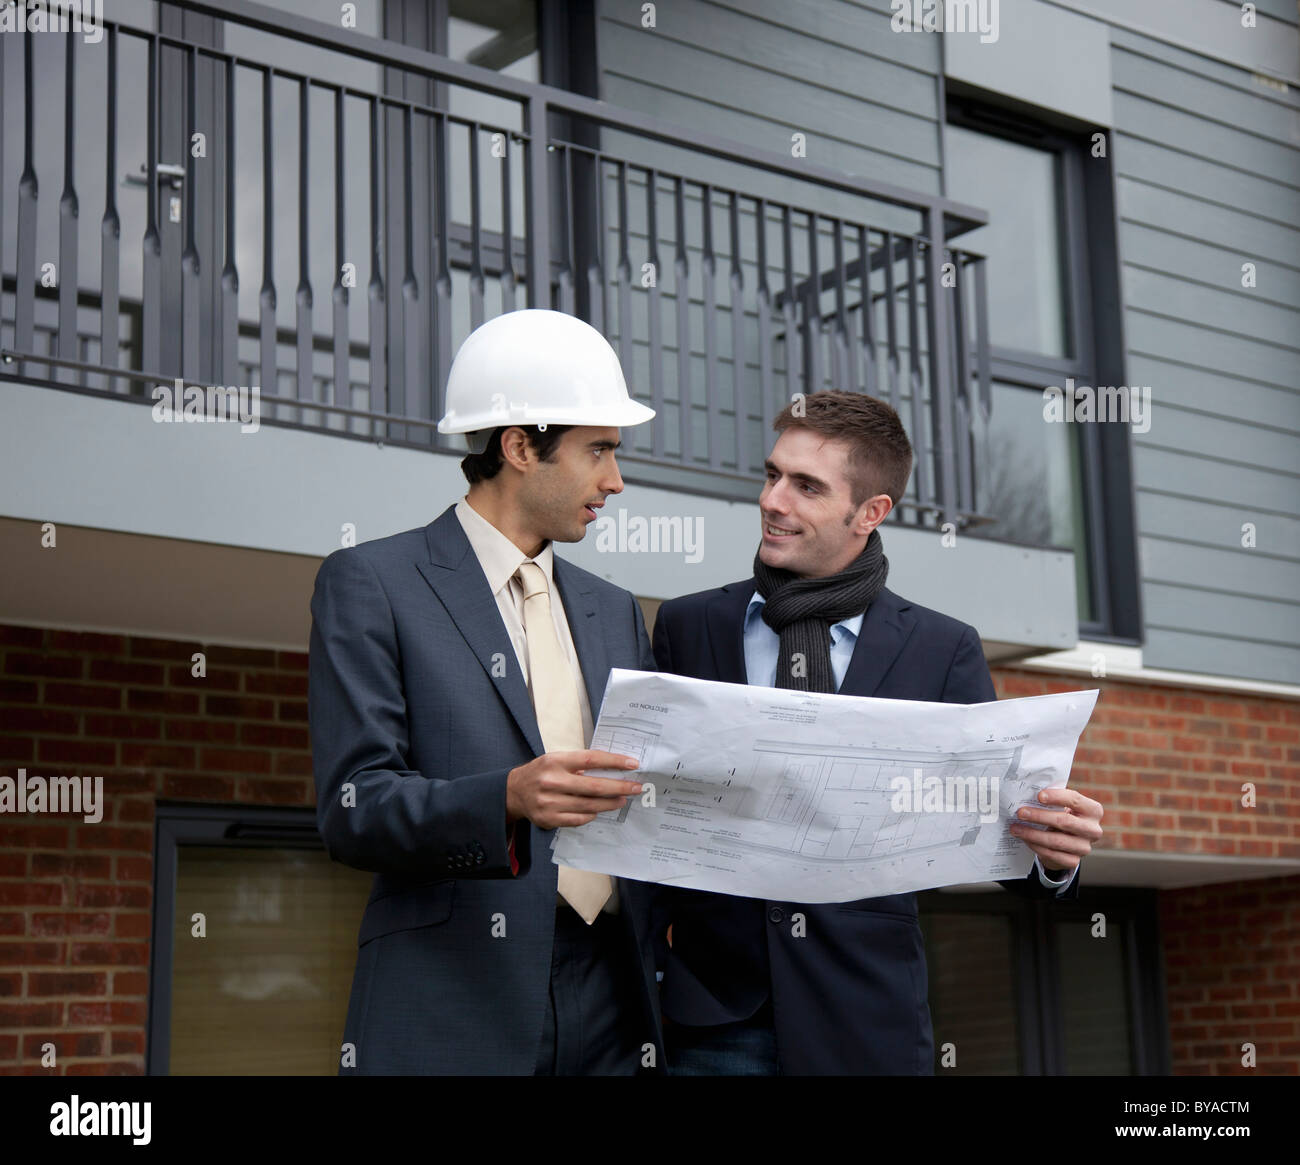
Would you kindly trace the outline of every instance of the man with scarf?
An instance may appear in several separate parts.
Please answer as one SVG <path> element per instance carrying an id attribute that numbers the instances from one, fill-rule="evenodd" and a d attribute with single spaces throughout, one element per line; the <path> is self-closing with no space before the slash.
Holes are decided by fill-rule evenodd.
<path id="1" fill-rule="evenodd" d="M 665 602 L 655 623 L 654 650 L 660 670 L 711 680 L 896 699 L 977 704 L 997 699 L 977 631 L 967 624 L 908 601 L 884 587 L 889 567 L 877 528 L 904 494 L 912 465 L 912 448 L 895 411 L 879 399 L 855 393 L 818 392 L 787 406 L 773 424 L 779 436 L 766 463 L 766 483 L 759 499 L 763 533 L 752 579 Z M 913 893 L 843 903 L 810 905 L 659 887 L 660 932 L 672 925 L 661 991 L 669 1069 L 674 1074 L 932 1074 L 933 1047 L 923 940 Z M 1028 895 L 1076 897 L 1078 864 L 1101 834 L 1102 805 L 1075 790 L 1045 790 L 1042 809 L 1022 810 L 1022 817 L 1048 828 L 1010 827 L 1036 853 L 1035 867 L 1024 880 L 1002 885 Z"/>

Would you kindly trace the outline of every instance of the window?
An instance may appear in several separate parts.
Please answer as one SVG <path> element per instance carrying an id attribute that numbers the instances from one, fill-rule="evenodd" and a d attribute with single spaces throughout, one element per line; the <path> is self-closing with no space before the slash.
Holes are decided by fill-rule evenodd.
<path id="1" fill-rule="evenodd" d="M 1074 389 L 1124 383 L 1117 272 L 1113 185 L 1108 155 L 1096 151 L 1091 131 L 1056 129 L 958 95 L 950 101 L 944 137 L 946 195 L 988 210 L 990 224 L 962 236 L 961 245 L 987 256 L 993 410 L 987 425 L 975 417 L 977 508 L 997 521 L 971 529 L 975 536 L 1074 551 L 1079 632 L 1087 638 L 1140 638 L 1132 491 L 1127 428 L 1120 423 L 1051 423 L 1044 417 L 1044 390 L 1056 385 L 1069 401 Z"/>
<path id="2" fill-rule="evenodd" d="M 1170 1070 L 1154 890 L 1089 887 L 1083 885 L 1076 901 L 1055 902 L 1006 891 L 932 890 L 919 895 L 920 920 L 925 937 L 937 1075 L 1165 1075 Z M 1095 918 L 1104 918 L 1104 935 Z"/>
<path id="3" fill-rule="evenodd" d="M 331 861 L 319 840 L 312 811 L 164 804 L 157 805 L 156 883 L 148 1042 L 150 1075 L 331 1075 L 338 1071 L 349 993 L 356 961 L 358 929 L 374 876 Z M 202 915 L 203 937 L 194 934 L 195 915 Z"/>

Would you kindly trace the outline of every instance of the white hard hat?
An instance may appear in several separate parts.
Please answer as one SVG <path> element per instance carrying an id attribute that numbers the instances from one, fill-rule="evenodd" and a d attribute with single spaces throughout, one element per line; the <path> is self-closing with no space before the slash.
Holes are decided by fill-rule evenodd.
<path id="1" fill-rule="evenodd" d="M 617 354 L 602 334 L 588 323 L 566 313 L 540 309 L 525 309 L 503 314 L 479 326 L 462 344 L 452 364 L 446 388 L 446 413 L 437 426 L 442 434 L 466 434 L 471 449 L 480 453 L 490 432 L 500 426 L 567 425 L 624 427 L 639 424 L 654 417 L 655 411 L 630 398 Z"/>

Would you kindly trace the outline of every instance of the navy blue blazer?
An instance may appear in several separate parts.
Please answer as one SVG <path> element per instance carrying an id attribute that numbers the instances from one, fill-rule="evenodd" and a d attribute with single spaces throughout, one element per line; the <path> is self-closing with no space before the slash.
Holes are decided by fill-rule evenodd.
<path id="1" fill-rule="evenodd" d="M 539 1049 L 551 967 L 557 879 L 549 848 L 552 834 L 521 820 L 514 830 L 518 875 L 512 877 L 505 823 L 506 774 L 544 751 L 527 687 L 494 597 L 457 517 L 450 507 L 429 526 L 334 552 L 319 567 L 311 609 L 309 715 L 319 830 L 331 858 L 377 875 L 361 923 L 344 1036 L 356 1062 L 341 1061 L 341 1074 L 532 1074 Z M 632 595 L 556 557 L 553 569 L 593 710 L 599 708 L 610 668 L 655 670 L 642 615 Z M 620 922 L 640 956 L 642 1025 L 660 1071 L 663 1057 L 649 916 L 650 886 L 619 880 Z"/>
<path id="2" fill-rule="evenodd" d="M 924 947 L 915 894 L 899 894 L 845 903 L 809 905 L 729 896 L 662 886 L 655 897 L 656 937 L 671 922 L 672 948 L 659 947 L 664 969 L 661 1004 L 667 1020 L 700 1027 L 749 1018 L 771 997 L 781 1071 L 786 1074 L 933 1074 L 933 1042 Z M 904 599 L 885 588 L 868 607 L 840 693 L 935 702 L 978 703 L 997 699 L 977 632 L 967 624 Z M 746 683 L 742 622 L 756 583 L 753 579 L 671 600 L 660 608 L 654 634 L 655 657 L 661 671 L 725 682 Z M 1001 883 L 1017 893 L 1055 897 L 1032 870 L 1026 879 Z M 795 936 L 790 919 L 795 912 L 804 914 L 806 934 Z M 1061 896 L 1077 897 L 1078 876 Z"/>

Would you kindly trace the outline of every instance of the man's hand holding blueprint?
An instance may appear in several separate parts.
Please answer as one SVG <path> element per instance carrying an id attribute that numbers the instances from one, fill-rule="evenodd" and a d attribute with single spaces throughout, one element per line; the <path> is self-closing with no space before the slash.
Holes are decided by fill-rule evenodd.
<path id="1" fill-rule="evenodd" d="M 1033 866 L 1034 854 L 1010 831 L 1020 807 L 1044 810 L 1039 791 L 1066 788 L 1075 747 L 1098 697 L 1094 690 L 968 705 L 834 695 L 697 680 L 673 675 L 613 670 L 590 747 L 638 757 L 646 792 L 618 813 L 604 814 L 585 826 L 557 831 L 552 860 L 575 868 L 735 895 L 812 903 L 848 901 L 942 886 L 1024 877 Z"/>

